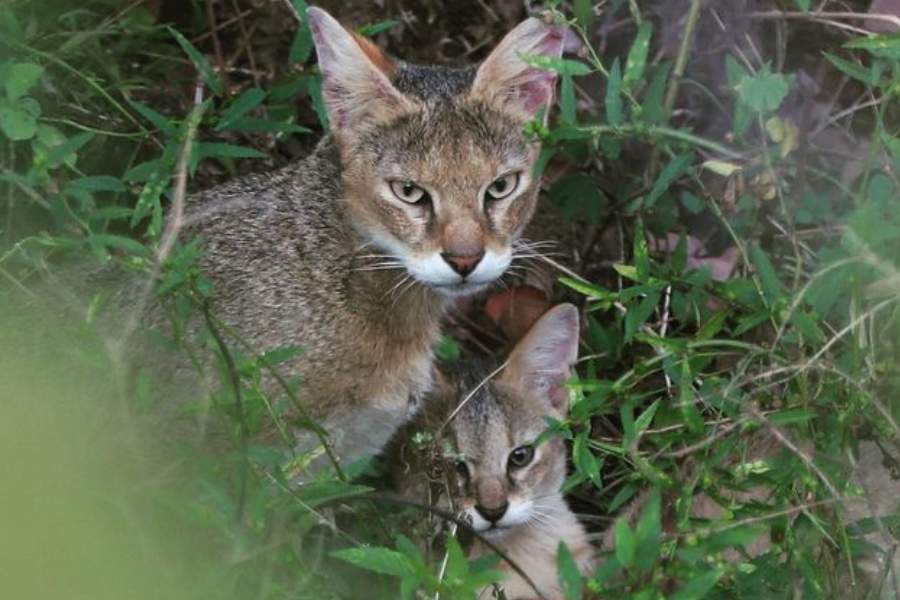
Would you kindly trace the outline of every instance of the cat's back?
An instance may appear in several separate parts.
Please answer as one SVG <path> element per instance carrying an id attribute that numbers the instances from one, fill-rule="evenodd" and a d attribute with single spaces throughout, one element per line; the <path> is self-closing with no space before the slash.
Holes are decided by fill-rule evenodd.
<path id="1" fill-rule="evenodd" d="M 265 339 L 288 314 L 293 322 L 315 314 L 326 314 L 322 305 L 341 301 L 341 287 L 353 249 L 339 206 L 341 193 L 340 176 L 335 150 L 330 140 L 325 138 L 313 154 L 303 160 L 270 173 L 249 175 L 200 193 L 189 201 L 185 214 L 184 239 L 199 239 L 202 246 L 201 266 L 215 287 L 215 306 L 220 316 L 237 325 L 254 324 L 246 329 L 253 341 L 266 344 L 277 341 Z"/>

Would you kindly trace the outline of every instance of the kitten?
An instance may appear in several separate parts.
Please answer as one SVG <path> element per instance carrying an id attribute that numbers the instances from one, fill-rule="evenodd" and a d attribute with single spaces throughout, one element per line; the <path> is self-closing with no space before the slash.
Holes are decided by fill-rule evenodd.
<path id="1" fill-rule="evenodd" d="M 455 69 L 412 65 L 390 58 L 371 42 L 348 31 L 321 9 L 310 8 L 307 16 L 316 47 L 331 130 L 308 159 L 270 174 L 247 176 L 200 194 L 189 202 L 182 238 L 203 240 L 201 268 L 216 288 L 210 311 L 259 352 L 299 346 L 304 352 L 280 367 L 286 379 L 301 375 L 299 398 L 306 411 L 334 435 L 331 441 L 343 461 L 378 452 L 431 386 L 432 352 L 449 298 L 477 293 L 499 278 L 513 260 L 513 246 L 534 210 L 540 181 L 532 175 L 540 144 L 524 137 L 524 125 L 553 101 L 554 73 L 533 68 L 521 59 L 522 55 L 560 56 L 565 30 L 532 17 L 514 28 L 479 67 Z M 309 450 L 317 444 L 310 434 L 298 433 L 298 449 Z M 158 306 L 149 321 L 157 326 L 166 320 Z"/>
<path id="2" fill-rule="evenodd" d="M 446 423 L 439 441 L 448 477 L 451 509 L 461 512 L 473 530 L 494 544 L 529 577 L 542 596 L 549 599 L 563 598 L 557 574 L 557 550 L 560 542 L 565 542 L 583 573 L 587 574 L 594 566 L 594 554 L 585 530 L 565 502 L 560 490 L 566 475 L 566 445 L 558 436 L 537 444 L 538 436 L 548 428 L 546 417 L 565 418 L 568 398 L 564 384 L 577 357 L 579 325 L 577 308 L 562 303 L 543 315 L 513 350 L 507 362 L 495 377 L 483 384 L 492 369 L 464 367 L 449 375 L 442 396 L 428 402 L 422 420 L 427 430 L 438 431 Z M 501 585 L 508 600 L 538 597 L 533 587 L 504 560 L 498 566 L 506 575 Z M 491 553 L 492 549 L 477 539 L 470 550 L 471 558 Z M 487 589 L 479 597 L 490 597 Z"/>

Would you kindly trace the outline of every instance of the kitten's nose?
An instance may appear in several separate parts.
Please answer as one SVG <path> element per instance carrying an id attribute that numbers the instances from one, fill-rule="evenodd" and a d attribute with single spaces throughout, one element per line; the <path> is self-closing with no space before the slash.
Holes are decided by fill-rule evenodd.
<path id="1" fill-rule="evenodd" d="M 441 254 L 442 258 L 448 263 L 453 270 L 463 277 L 465 277 L 474 271 L 484 255 L 483 250 L 476 254 L 463 255 L 446 252 Z"/>
<path id="2" fill-rule="evenodd" d="M 476 505 L 476 509 L 480 515 L 491 523 L 495 523 L 502 519 L 508 508 L 509 504 L 508 502 L 504 502 L 503 504 L 496 507 L 490 508 L 479 505 Z"/>

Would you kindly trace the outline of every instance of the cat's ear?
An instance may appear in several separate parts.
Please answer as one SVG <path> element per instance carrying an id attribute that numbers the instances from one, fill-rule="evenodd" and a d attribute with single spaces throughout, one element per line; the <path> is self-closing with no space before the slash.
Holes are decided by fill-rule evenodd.
<path id="1" fill-rule="evenodd" d="M 570 375 L 570 370 L 577 358 L 579 334 L 579 312 L 573 304 L 560 304 L 547 311 L 532 327 L 512 351 L 506 367 L 500 375 L 499 380 L 522 392 L 547 397 L 553 409 L 563 417 L 567 409 L 567 393 L 564 382 Z"/>
<path id="2" fill-rule="evenodd" d="M 415 101 L 399 92 L 391 83 L 390 78 L 395 68 L 394 62 L 369 40 L 348 31 L 324 10 L 310 6 L 306 14 L 317 52 L 318 64 L 323 80 L 322 91 L 332 128 L 338 133 L 342 130 L 350 131 L 371 123 L 387 121 L 415 108 Z"/>
<path id="3" fill-rule="evenodd" d="M 522 60 L 521 55 L 536 55 L 558 58 L 562 55 L 566 30 L 562 27 L 549 25 L 538 19 L 531 17 L 509 32 L 479 67 L 470 93 L 471 97 L 488 103 L 494 107 L 525 121 L 532 119 L 543 105 L 548 107 L 552 103 L 556 76 L 554 72 L 533 67 Z"/>

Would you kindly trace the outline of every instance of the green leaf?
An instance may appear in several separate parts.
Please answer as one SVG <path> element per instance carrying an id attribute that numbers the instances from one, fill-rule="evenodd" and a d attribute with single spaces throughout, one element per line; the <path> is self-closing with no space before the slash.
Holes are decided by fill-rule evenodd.
<path id="1" fill-rule="evenodd" d="M 358 34 L 366 37 L 371 37 L 390 30 L 402 24 L 402 22 L 398 20 L 385 20 L 360 27 L 357 31 Z"/>
<path id="2" fill-rule="evenodd" d="M 636 419 L 634 425 L 635 435 L 639 435 L 650 426 L 660 405 L 660 400 L 657 399 Z"/>
<path id="3" fill-rule="evenodd" d="M 0 103 L 0 129 L 7 138 L 12 141 L 21 141 L 30 139 L 35 136 L 37 129 L 37 121 L 35 117 L 20 108 L 3 103 Z"/>
<path id="4" fill-rule="evenodd" d="M 657 66 L 644 93 L 644 98 L 641 107 L 641 115 L 643 120 L 651 124 L 659 124 L 664 122 L 666 117 L 664 105 L 664 97 L 667 87 L 668 79 L 672 66 L 672 61 L 665 61 Z"/>
<path id="5" fill-rule="evenodd" d="M 788 93 L 790 84 L 788 77 L 778 73 L 772 73 L 767 64 L 755 74 L 744 78 L 737 86 L 737 93 L 741 102 L 758 113 L 767 113 L 777 109 Z"/>
<path id="6" fill-rule="evenodd" d="M 105 247 L 119 249 L 138 256 L 145 256 L 149 254 L 148 248 L 139 242 L 130 238 L 109 234 L 96 234 L 91 237 L 92 242 L 96 242 Z"/>
<path id="7" fill-rule="evenodd" d="M 645 505 L 641 516 L 635 528 L 636 546 L 635 565 L 642 573 L 648 573 L 654 565 L 659 553 L 661 542 L 661 495 L 658 488 L 653 488 Z"/>
<path id="8" fill-rule="evenodd" d="M 536 54 L 518 54 L 519 58 L 531 66 L 537 69 L 556 72 L 561 75 L 578 76 L 589 75 L 592 71 L 588 65 L 582 62 L 569 59 Z"/>
<path id="9" fill-rule="evenodd" d="M 560 541 L 558 545 L 557 554 L 557 571 L 560 584 L 565 600 L 581 600 L 583 592 L 583 582 L 576 563 L 570 551 L 564 542 Z"/>
<path id="10" fill-rule="evenodd" d="M 900 58 L 900 34 L 894 33 L 893 34 L 879 35 L 859 38 L 850 41 L 844 44 L 844 48 L 859 49 L 865 50 L 872 55 L 895 60 Z"/>
<path id="11" fill-rule="evenodd" d="M 125 192 L 126 188 L 120 179 L 110 176 L 92 176 L 88 177 L 82 177 L 72 181 L 67 185 L 73 188 L 94 192 L 114 192 L 118 193 Z"/>
<path id="12" fill-rule="evenodd" d="M 459 343 L 451 336 L 447 334 L 443 334 L 435 348 L 435 353 L 440 360 L 447 362 L 454 362 L 459 361 L 461 354 Z"/>
<path id="13" fill-rule="evenodd" d="M 468 572 L 468 563 L 456 537 L 450 537 L 447 541 L 447 563 L 446 576 L 448 580 L 457 579 L 464 579 Z"/>
<path id="14" fill-rule="evenodd" d="M 194 47 L 192 43 L 179 32 L 168 25 L 167 29 L 191 60 L 200 73 L 204 81 L 211 91 L 216 95 L 224 95 L 224 86 L 204 56 Z"/>
<path id="15" fill-rule="evenodd" d="M 128 99 L 129 103 L 142 116 L 154 125 L 158 130 L 171 137 L 176 135 L 177 131 L 177 125 L 158 112 L 146 105 L 136 100 Z"/>
<path id="16" fill-rule="evenodd" d="M 575 0 L 573 8 L 577 22 L 588 34 L 594 19 L 593 6 L 592 0 Z"/>
<path id="17" fill-rule="evenodd" d="M 638 329 L 643 325 L 653 312 L 659 300 L 659 292 L 653 292 L 648 294 L 637 306 L 629 308 L 626 314 L 624 324 L 624 339 L 625 343 L 629 343 L 633 338 Z"/>
<path id="18" fill-rule="evenodd" d="M 307 15 L 308 5 L 304 0 L 291 0 L 291 3 L 299 16 L 301 21 L 297 32 L 292 42 L 289 52 L 289 64 L 305 63 L 310 56 L 313 48 L 313 40 L 306 16 Z"/>
<path id="19" fill-rule="evenodd" d="M 221 117 L 215 129 L 219 131 L 229 128 L 236 121 L 261 104 L 265 99 L 267 94 L 264 90 L 257 88 L 251 88 L 238 95 Z"/>
<path id="20" fill-rule="evenodd" d="M 805 338 L 807 343 L 819 344 L 824 342 L 826 336 L 816 322 L 815 318 L 809 314 L 799 310 L 792 312 L 790 321 Z"/>
<path id="21" fill-rule="evenodd" d="M 696 335 L 696 340 L 709 340 L 715 337 L 721 330 L 730 312 L 730 310 L 726 308 L 720 310 L 715 313 L 705 322 Z"/>
<path id="22" fill-rule="evenodd" d="M 693 382 L 689 360 L 682 360 L 679 384 L 679 408 L 686 424 L 689 430 L 694 433 L 700 433 L 703 429 L 703 420 L 695 404 L 695 396 L 693 386 Z"/>
<path id="23" fill-rule="evenodd" d="M 807 422 L 815 417 L 816 413 L 810 410 L 804 409 L 785 409 L 768 415 L 769 420 L 774 424 L 779 425 L 790 425 Z"/>
<path id="24" fill-rule="evenodd" d="M 564 123 L 570 124 L 574 124 L 576 119 L 576 101 L 574 89 L 574 84 L 571 75 L 564 74 L 561 79 L 560 106 L 562 119 Z"/>
<path id="25" fill-rule="evenodd" d="M 599 487 L 601 486 L 600 471 L 599 473 L 600 465 L 588 446 L 588 442 L 585 435 L 581 434 L 575 438 L 573 445 L 573 457 L 575 465 L 578 471 L 593 483 Z"/>
<path id="26" fill-rule="evenodd" d="M 650 274 L 650 266 L 649 251 L 644 232 L 643 225 L 639 222 L 635 230 L 633 245 L 633 252 L 635 267 L 636 278 L 638 282 L 645 283 L 648 281 Z"/>
<path id="27" fill-rule="evenodd" d="M 625 518 L 619 518 L 615 524 L 615 556 L 623 567 L 630 568 L 634 563 L 637 547 L 637 539 Z"/>
<path id="28" fill-rule="evenodd" d="M 672 264 L 672 268 L 676 274 L 682 274 L 686 268 L 687 264 L 687 235 L 683 232 L 679 235 L 679 239 L 671 258 Z"/>
<path id="29" fill-rule="evenodd" d="M 598 286 L 567 277 L 562 277 L 558 280 L 568 287 L 591 298 L 600 299 L 614 299 L 615 293 Z"/>
<path id="30" fill-rule="evenodd" d="M 5 83 L 6 94 L 10 101 L 14 102 L 26 94 L 28 90 L 38 82 L 44 71 L 43 67 L 33 63 L 14 63 L 7 68 Z"/>
<path id="31" fill-rule="evenodd" d="M 621 97 L 622 83 L 622 78 L 618 58 L 616 58 L 609 72 L 605 97 L 607 122 L 611 125 L 618 125 L 622 123 L 623 119 L 623 109 Z"/>
<path id="32" fill-rule="evenodd" d="M 652 207 L 663 193 L 668 190 L 672 183 L 675 181 L 689 169 L 693 160 L 693 155 L 690 153 L 686 153 L 674 157 L 664 168 L 655 182 L 644 203 L 645 207 Z"/>
<path id="33" fill-rule="evenodd" d="M 811 0 L 794 0 L 795 4 L 799 7 L 798 8 L 804 12 L 808 12 L 810 7 L 810 4 Z"/>
<path id="34" fill-rule="evenodd" d="M 593 178 L 585 173 L 573 173 L 562 178 L 553 184 L 549 192 L 549 196 L 559 207 L 563 215 L 569 219 L 581 218 L 590 224 L 599 224 L 605 211 L 607 204 L 606 198 Z"/>
<path id="35" fill-rule="evenodd" d="M 770 307 L 783 296 L 782 286 L 774 267 L 767 255 L 757 243 L 750 246 L 750 258 L 757 271 L 761 283 L 763 294 L 767 303 Z"/>
<path id="36" fill-rule="evenodd" d="M 673 594 L 669 596 L 669 600 L 699 600 L 705 597 L 708 592 L 713 588 L 724 573 L 724 568 L 717 568 L 698 575 L 694 575 L 683 587 Z"/>
<path id="37" fill-rule="evenodd" d="M 221 128 L 225 131 L 244 132 L 263 132 L 276 134 L 305 133 L 312 133 L 309 128 L 294 124 L 265 119 L 249 118 L 241 118 Z"/>
<path id="38" fill-rule="evenodd" d="M 641 23 L 628 55 L 623 80 L 623 87 L 627 90 L 631 90 L 633 85 L 642 78 L 645 65 L 648 53 L 650 39 L 652 32 L 652 24 L 648 19 Z"/>
<path id="39" fill-rule="evenodd" d="M 64 160 L 71 154 L 78 151 L 82 147 L 94 138 L 94 133 L 90 132 L 85 132 L 68 139 L 61 144 L 50 149 L 47 155 L 47 163 L 53 167 Z"/>
<path id="40" fill-rule="evenodd" d="M 318 506 L 325 503 L 340 499 L 359 496 L 371 492 L 372 488 L 363 485 L 351 484 L 335 480 L 325 480 L 306 483 L 299 487 L 296 492 L 297 498 L 312 507 Z"/>
<path id="41" fill-rule="evenodd" d="M 870 69 L 866 69 L 856 64 L 834 55 L 827 52 L 823 52 L 824 56 L 837 68 L 842 72 L 850 77 L 870 86 L 877 86 L 880 78 Z"/>
<path id="42" fill-rule="evenodd" d="M 197 161 L 207 158 L 264 158 L 266 155 L 256 149 L 232 144 L 215 142 L 200 142 L 195 145 L 197 156 Z"/>
<path id="43" fill-rule="evenodd" d="M 409 559 L 402 553 L 383 547 L 361 547 L 341 550 L 332 552 L 332 556 L 364 569 L 378 573 L 398 577 L 403 577 L 413 575 L 415 571 Z"/>

